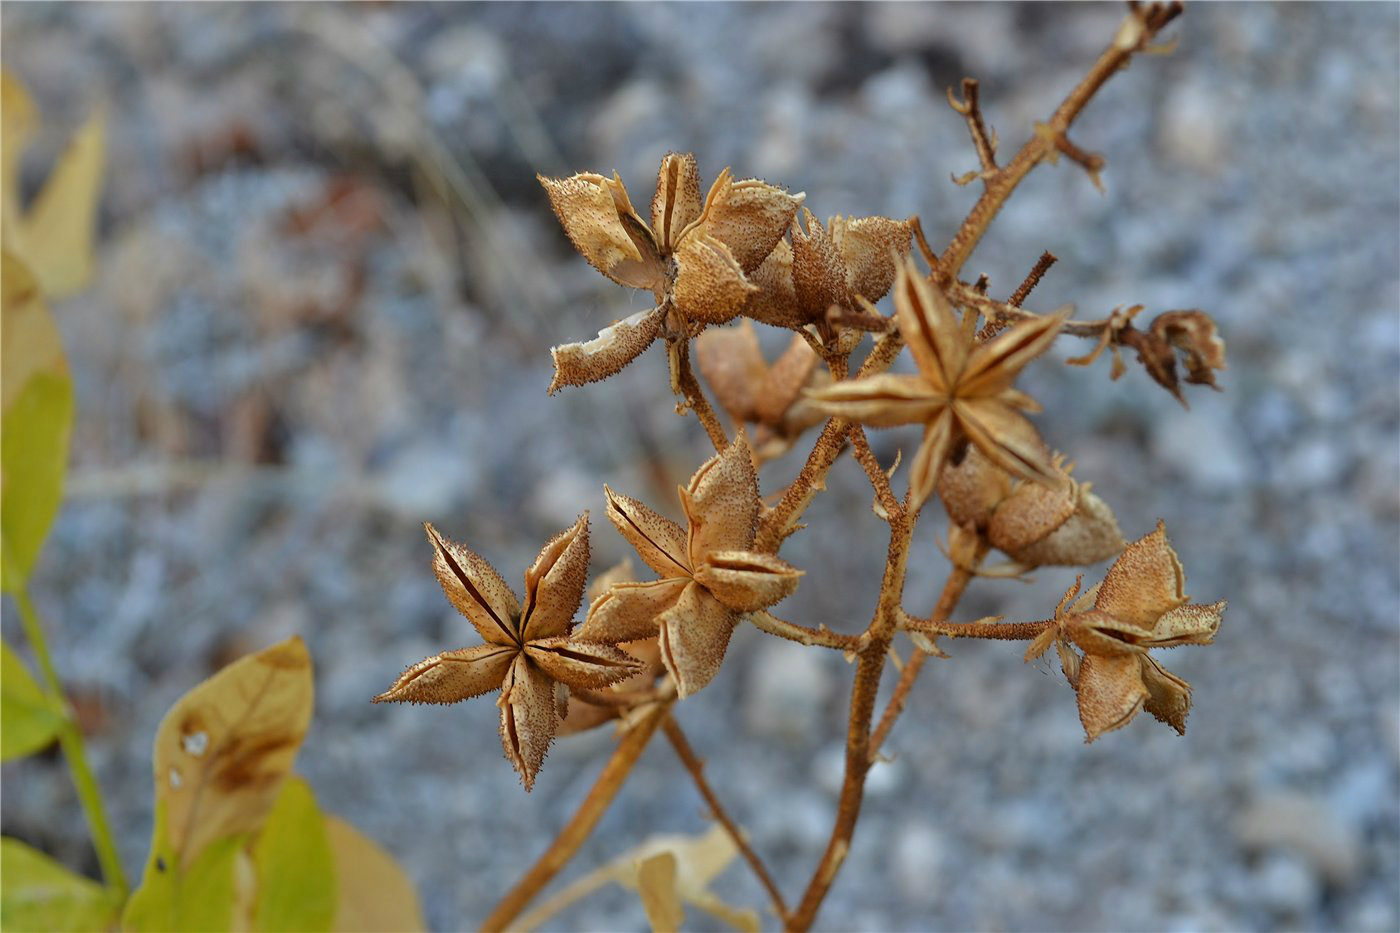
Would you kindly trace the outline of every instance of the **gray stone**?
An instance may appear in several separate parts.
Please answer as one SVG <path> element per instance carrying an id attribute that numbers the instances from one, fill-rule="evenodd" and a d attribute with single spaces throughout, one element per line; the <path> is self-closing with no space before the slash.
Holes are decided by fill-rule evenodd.
<path id="1" fill-rule="evenodd" d="M 891 864 L 890 872 L 901 894 L 915 906 L 935 903 L 943 894 L 948 847 L 942 834 L 925 822 L 913 821 L 905 824 L 898 831 L 890 854 Z"/>
<path id="2" fill-rule="evenodd" d="M 823 651 L 765 635 L 751 659 L 746 679 L 743 707 L 746 728 L 755 735 L 799 744 L 819 734 L 826 719 L 824 714 L 832 687 L 832 672 Z"/>
<path id="3" fill-rule="evenodd" d="M 1163 107 L 1158 136 L 1168 156 L 1183 167 L 1199 172 L 1214 174 L 1223 169 L 1227 148 L 1227 132 L 1229 115 L 1218 86 L 1200 79 L 1189 79 L 1172 83 Z"/>
<path id="4" fill-rule="evenodd" d="M 1155 424 L 1152 439 L 1152 450 L 1157 459 L 1173 468 L 1192 486 L 1205 492 L 1218 493 L 1235 492 L 1247 486 L 1250 480 L 1250 455 L 1237 432 L 1221 417 L 1211 417 L 1204 412 L 1175 410 Z"/>
<path id="5" fill-rule="evenodd" d="M 1299 855 L 1291 852 L 1276 851 L 1264 857 L 1253 873 L 1253 887 L 1258 905 L 1284 916 L 1299 919 L 1317 903 L 1321 893 L 1321 886 L 1309 863 Z"/>
<path id="6" fill-rule="evenodd" d="M 1302 858 L 1318 877 L 1333 885 L 1343 887 L 1356 881 L 1363 862 L 1362 839 L 1335 811 L 1319 798 L 1292 792 L 1276 792 L 1259 798 L 1250 804 L 1238 818 L 1234 828 L 1237 841 L 1247 850 L 1259 852 L 1290 852 Z"/>

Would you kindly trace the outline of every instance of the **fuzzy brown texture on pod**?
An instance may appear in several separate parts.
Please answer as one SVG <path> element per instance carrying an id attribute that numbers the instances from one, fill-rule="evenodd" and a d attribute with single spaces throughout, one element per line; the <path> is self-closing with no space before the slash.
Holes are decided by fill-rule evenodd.
<path id="1" fill-rule="evenodd" d="M 860 218 L 832 217 L 825 226 L 806 208 L 801 211 L 802 223 L 793 223 L 791 245 L 781 240 L 751 279 L 758 287 L 743 313 L 763 323 L 794 329 L 824 321 L 830 308 L 856 311 L 863 302 L 876 302 L 890 290 L 896 278 L 897 258 L 909 254 L 912 233 L 909 221 L 876 216 Z"/>
<path id="2" fill-rule="evenodd" d="M 1101 583 L 1079 596 L 1080 580 L 1064 596 L 1054 621 L 1026 652 L 1028 662 L 1056 645 L 1066 677 L 1077 693 L 1080 717 L 1089 741 L 1125 725 L 1143 708 L 1184 735 L 1191 699 L 1190 684 L 1165 669 L 1147 653 L 1149 649 L 1212 642 L 1228 603 L 1224 600 L 1210 604 L 1191 604 L 1184 590 L 1184 570 L 1166 535 L 1164 524 L 1160 520 L 1155 531 L 1127 546 Z"/>
<path id="3" fill-rule="evenodd" d="M 658 636 L 661 659 L 683 698 L 705 686 L 717 673 L 734 629 L 743 613 L 766 609 L 793 593 L 803 572 L 771 555 L 752 551 L 760 505 L 757 481 L 746 436 L 741 433 L 728 449 L 705 462 L 678 494 L 688 523 L 685 529 L 635 500 L 607 489 L 609 518 L 660 579 L 651 582 L 615 584 L 591 606 L 578 637 L 614 644 Z"/>
<path id="4" fill-rule="evenodd" d="M 946 467 L 939 481 L 939 494 L 954 525 L 974 527 L 991 544 L 1027 569 L 1039 566 L 1085 566 L 1119 554 L 1125 544 L 1111 508 L 1091 490 L 1091 484 L 1077 482 L 1071 475 L 1074 466 L 1064 466 L 1062 455 L 1051 457 L 1051 466 L 1059 481 L 1052 485 L 1017 480 L 991 462 L 978 448 L 970 447 L 962 462 Z"/>
<path id="5" fill-rule="evenodd" d="M 755 179 L 735 181 L 728 168 L 721 172 L 701 203 L 698 167 L 694 155 L 671 153 L 662 160 L 648 223 L 636 211 L 620 178 L 584 173 L 557 180 L 539 176 L 559 220 L 574 247 L 598 270 L 620 285 L 651 290 L 657 306 L 606 328 L 594 340 L 552 348 L 557 373 L 548 391 L 598 381 L 619 372 L 665 331 L 682 338 L 705 324 L 722 324 L 736 317 L 759 288 L 749 279 L 784 236 L 803 197 Z"/>
<path id="6" fill-rule="evenodd" d="M 1020 411 L 1038 411 L 1040 406 L 1029 396 L 1011 387 L 1022 368 L 1049 348 L 1068 314 L 1064 312 L 1022 321 L 986 343 L 970 342 L 943 291 L 920 275 L 910 259 L 900 265 L 895 291 L 896 320 L 919 369 L 918 375 L 884 374 L 838 383 L 808 394 L 822 411 L 869 426 L 886 427 L 911 423 L 924 425 L 924 435 L 912 464 L 909 483 L 915 509 L 932 495 L 945 462 L 958 443 L 966 441 L 980 448 L 989 459 L 1010 473 L 1052 486 L 1058 482 L 1037 432 Z"/>

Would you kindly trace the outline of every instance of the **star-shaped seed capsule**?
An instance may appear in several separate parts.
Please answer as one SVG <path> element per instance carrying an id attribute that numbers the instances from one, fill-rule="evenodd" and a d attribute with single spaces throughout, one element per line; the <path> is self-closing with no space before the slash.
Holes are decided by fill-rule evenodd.
<path id="1" fill-rule="evenodd" d="M 750 550 L 755 536 L 760 505 L 750 449 L 742 433 L 728 448 L 704 463 L 678 495 L 688 521 L 687 529 L 661 516 L 638 501 L 608 490 L 608 516 L 646 564 L 662 577 L 654 582 L 617 584 L 592 605 L 578 637 L 614 644 L 657 635 L 662 660 L 682 697 L 698 691 L 712 679 L 720 667 L 727 645 L 741 614 L 770 607 L 794 591 L 802 572 L 776 557 Z"/>
<path id="2" fill-rule="evenodd" d="M 570 638 L 574 615 L 583 596 L 589 557 L 587 513 L 572 526 L 549 540 L 525 574 L 525 608 L 495 569 L 472 551 L 441 536 L 431 524 L 424 525 L 435 550 L 432 567 L 450 603 L 472 623 L 486 644 L 436 654 L 408 668 L 375 702 L 453 703 L 500 689 L 501 733 L 505 753 L 529 791 L 561 719 L 559 686 L 593 689 L 608 686 L 641 671 L 642 664 L 612 644 Z"/>
<path id="3" fill-rule="evenodd" d="M 824 412 L 878 428 L 920 422 L 926 430 L 912 465 L 910 479 L 913 506 L 917 508 L 932 494 L 946 460 L 964 440 L 977 446 L 990 460 L 1011 474 L 1053 486 L 1058 480 L 1036 430 L 1020 412 L 1040 410 L 1035 400 L 1011 387 L 1020 370 L 1049 347 L 1068 316 L 1067 311 L 1023 321 L 986 343 L 969 342 L 943 292 L 919 274 L 911 259 L 902 263 L 895 284 L 894 301 L 900 332 L 912 352 L 919 371 L 917 375 L 883 374 L 833 384 L 809 395 Z"/>
<path id="4" fill-rule="evenodd" d="M 1065 675 L 1077 693 L 1080 716 L 1088 741 L 1127 724 L 1142 708 L 1183 735 L 1191 703 L 1190 684 L 1166 670 L 1146 652 L 1150 649 L 1212 642 L 1228 603 L 1191 604 L 1184 590 L 1184 571 L 1160 521 L 1154 532 L 1128 545 L 1101 583 L 1080 596 L 1078 581 L 1062 600 L 1054 622 L 1027 651 L 1027 661 L 1040 656 L 1053 642 L 1059 651 Z"/>
<path id="5" fill-rule="evenodd" d="M 651 290 L 657 306 L 611 325 L 594 340 L 552 348 L 556 374 L 549 390 L 592 382 L 616 374 L 664 332 L 687 337 L 697 325 L 725 323 L 738 315 L 757 288 L 748 278 L 764 261 L 784 235 L 802 198 L 756 179 L 735 181 L 727 168 L 720 174 L 701 203 L 697 163 L 693 155 L 670 153 L 663 159 L 651 208 L 650 225 L 635 211 L 620 178 L 584 173 L 561 179 L 539 178 L 560 221 L 575 248 L 604 275 L 622 285 Z"/>

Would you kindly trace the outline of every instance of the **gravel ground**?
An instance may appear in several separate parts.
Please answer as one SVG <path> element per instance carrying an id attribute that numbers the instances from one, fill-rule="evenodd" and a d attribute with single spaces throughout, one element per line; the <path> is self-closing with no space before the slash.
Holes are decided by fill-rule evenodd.
<path id="1" fill-rule="evenodd" d="M 72 127 L 97 103 L 110 109 L 110 162 L 95 286 L 56 308 L 80 394 L 69 494 L 33 585 L 63 672 L 90 720 L 91 751 L 131 871 L 144 859 L 152 813 L 148 751 L 158 718 L 182 692 L 236 655 L 298 632 L 317 661 L 318 711 L 299 763 L 327 809 L 350 817 L 404 860 L 436 929 L 468 928 L 564 823 L 608 751 L 604 733 L 558 742 L 528 798 L 500 752 L 491 702 L 440 709 L 372 707 L 367 701 L 412 660 L 472 641 L 428 575 L 420 521 L 429 518 L 517 578 L 542 541 L 587 507 L 601 520 L 603 481 L 660 505 L 705 455 L 699 427 L 674 416 L 656 349 L 612 382 L 546 399 L 549 344 L 584 338 L 641 304 L 570 253 L 533 175 L 618 169 L 641 203 L 665 150 L 695 150 L 707 179 L 724 166 L 802 190 L 817 213 L 918 213 L 934 241 L 948 237 L 976 193 L 947 182 L 975 159 L 942 88 L 970 73 L 1008 150 L 1048 113 L 1116 28 L 1118 8 L 1074 5 L 16 5 L 5 7 L 4 62 L 27 82 L 49 121 L 25 176 L 34 185 Z M 1084 317 L 1127 303 L 1208 309 L 1230 343 L 1224 393 L 1192 391 L 1187 413 L 1134 366 L 1124 379 L 1041 361 L 1023 386 L 1046 402 L 1042 433 L 1073 456 L 1132 538 L 1166 517 L 1195 598 L 1231 600 L 1218 643 L 1171 654 L 1169 666 L 1194 684 L 1196 710 L 1184 740 L 1146 718 L 1086 748 L 1070 691 L 1052 668 L 1022 665 L 1016 645 L 963 645 L 926 671 L 877 771 L 848 862 L 819 919 L 827 929 L 1395 929 L 1400 926 L 1400 158 L 1400 8 L 1393 4 L 1207 5 L 1187 10 L 1173 56 L 1139 60 L 1088 108 L 1075 137 L 1110 160 L 1102 196 L 1072 167 L 1041 168 L 1024 186 L 969 265 L 1005 294 L 1045 248 L 1061 257 L 1031 304 L 1077 303 Z M 841 659 L 743 631 L 720 678 L 678 711 L 714 782 L 793 895 L 824 844 L 838 786 L 850 670 Z M 885 546 L 859 469 L 843 461 L 790 554 L 810 574 L 783 614 L 852 631 L 868 616 Z M 657 745 L 567 874 L 570 878 L 658 832 L 701 831 L 704 808 L 670 751 Z M 51 756 L 4 766 L 3 830 L 95 871 L 62 760 Z M 979 580 L 959 614 L 1044 618 L 1073 574 L 1043 571 L 1030 586 Z M 572 929 L 645 929 L 634 896 L 600 892 L 563 919 Z M 921 531 L 905 604 L 927 609 L 945 570 L 932 526 Z M 737 865 L 716 886 L 731 903 L 760 906 L 759 886 Z M 595 520 L 595 566 L 625 555 L 622 540 Z M 771 490 L 797 468 L 791 456 L 763 474 Z M 913 435 L 879 433 L 884 463 Z M 21 640 L 8 603 L 4 636 Z"/>

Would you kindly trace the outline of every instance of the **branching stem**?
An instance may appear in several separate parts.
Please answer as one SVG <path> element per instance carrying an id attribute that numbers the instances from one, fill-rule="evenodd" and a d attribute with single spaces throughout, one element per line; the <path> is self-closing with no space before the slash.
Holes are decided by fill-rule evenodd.
<path id="1" fill-rule="evenodd" d="M 964 117 L 968 125 L 968 130 L 978 155 L 982 170 L 980 175 L 988 185 L 998 170 L 995 153 L 995 135 L 987 128 L 980 106 L 978 80 L 971 78 L 964 78 L 962 82 L 963 99 L 959 102 L 953 95 L 953 90 L 949 88 L 947 94 L 950 106 Z"/>
<path id="2" fill-rule="evenodd" d="M 729 815 L 703 775 L 704 762 L 696 755 L 674 716 L 667 714 L 662 723 L 662 728 L 715 818 L 724 828 L 734 842 L 739 851 L 769 895 L 778 918 L 785 921 L 787 917 L 787 908 L 781 893 L 765 865 L 749 844 L 744 833 Z"/>
<path id="3" fill-rule="evenodd" d="M 761 552 L 775 553 L 818 489 L 823 488 L 826 475 L 844 448 L 850 423 L 844 419 L 834 418 L 828 421 L 819 435 L 802 469 L 784 493 L 778 504 L 763 515 L 753 548 Z M 879 374 L 887 370 L 904 346 L 902 339 L 896 331 L 881 336 L 853 378 Z"/>
<path id="4" fill-rule="evenodd" d="M 756 628 L 769 634 L 810 646 L 829 648 L 842 651 L 853 651 L 861 645 L 859 637 L 833 632 L 824 625 L 814 629 L 784 620 L 774 616 L 766 610 L 760 610 L 745 615 Z"/>
<path id="5" fill-rule="evenodd" d="M 863 791 L 870 764 L 869 755 L 871 728 L 879 683 L 899 617 L 899 608 L 907 567 L 909 546 L 918 514 L 902 509 L 890 519 L 890 538 L 879 600 L 874 616 L 862 638 L 863 644 L 857 653 L 857 667 L 852 692 L 846 745 L 845 772 L 836 815 L 828 844 L 797 907 L 788 919 L 788 929 L 798 931 L 809 929 L 848 851 L 863 799 Z"/>
<path id="6" fill-rule="evenodd" d="M 1133 8 L 1127 21 L 1084 78 L 1066 97 L 1047 123 L 1037 129 L 1008 164 L 985 177 L 985 189 L 940 257 L 935 272 L 939 284 L 946 286 L 954 281 L 993 220 L 1020 182 L 1041 162 L 1064 152 L 1069 128 L 1095 94 L 1112 76 L 1125 67 L 1133 55 L 1147 46 L 1163 28 L 1181 12 L 1182 4 L 1173 2 Z M 1092 167 L 1092 172 L 1103 166 L 1101 161 Z"/>
<path id="7" fill-rule="evenodd" d="M 873 760 L 905 706 L 910 691 L 930 654 L 916 648 L 903 670 L 869 743 L 869 754 Z M 987 550 L 983 545 L 974 556 L 970 566 L 965 567 L 955 565 L 950 572 L 931 615 L 935 618 L 945 618 L 953 612 L 970 582 L 975 578 L 977 567 Z"/>
<path id="8" fill-rule="evenodd" d="M 504 930 L 564 866 L 588 837 L 620 789 L 659 725 L 669 715 L 670 702 L 658 704 L 635 721 L 624 735 L 587 796 L 564 828 L 529 870 L 497 904 L 481 925 L 483 931 Z"/>
<path id="9" fill-rule="evenodd" d="M 894 516 L 902 511 L 902 505 L 896 497 L 891 487 L 888 474 L 883 470 L 870 446 L 868 438 L 862 426 L 853 424 L 849 430 L 855 456 L 865 471 L 871 483 L 877 498 L 885 512 L 886 516 Z"/>
<path id="10" fill-rule="evenodd" d="M 107 887 L 119 901 L 124 901 L 129 889 L 106 814 L 99 787 L 87 759 L 82 732 L 75 720 L 48 650 L 41 622 L 29 596 L 26 585 L 21 585 L 13 594 L 18 607 L 25 634 L 39 664 L 46 691 L 56 707 L 64 711 L 64 721 L 59 733 L 59 741 L 92 836 L 92 840 Z"/>
<path id="11" fill-rule="evenodd" d="M 706 396 L 694 373 L 690 359 L 690 348 L 688 340 L 682 340 L 677 347 L 679 386 L 684 395 L 687 407 L 694 412 L 704 428 L 717 452 L 722 453 L 728 448 L 730 441 L 724 428 Z"/>

